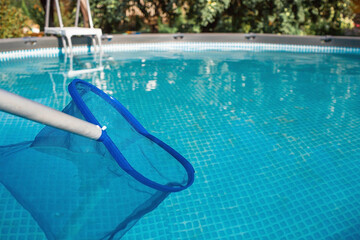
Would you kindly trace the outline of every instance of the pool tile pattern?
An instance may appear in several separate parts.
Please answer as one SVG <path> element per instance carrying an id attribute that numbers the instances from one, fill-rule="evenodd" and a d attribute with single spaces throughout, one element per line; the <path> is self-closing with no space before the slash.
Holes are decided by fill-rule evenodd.
<path id="1" fill-rule="evenodd" d="M 326 239 L 360 239 L 360 107 L 359 84 L 360 65 L 357 55 L 346 55 L 301 53 L 297 54 L 265 52 L 259 53 L 240 51 L 225 54 L 220 52 L 188 53 L 144 52 L 110 53 L 112 60 L 108 61 L 104 72 L 80 76 L 109 92 L 125 105 L 150 132 L 172 146 L 186 157 L 193 165 L 196 171 L 195 185 L 182 192 L 171 194 L 155 210 L 143 217 L 122 239 Z M 69 98 L 63 87 L 72 80 L 54 72 L 52 81 L 48 73 L 39 73 L 27 78 L 25 74 L 7 73 L 2 75 L 1 86 L 61 110 Z M 0 193 L 0 239 L 44 239 L 41 231 L 28 213 L 3 189 Z M 0 131 L 6 134 L 1 140 L 3 144 L 29 140 L 41 129 L 39 125 L 4 114 L 0 116 Z M 30 89 L 35 80 L 38 84 L 36 89 Z M 23 135 L 13 133 L 19 130 Z"/>

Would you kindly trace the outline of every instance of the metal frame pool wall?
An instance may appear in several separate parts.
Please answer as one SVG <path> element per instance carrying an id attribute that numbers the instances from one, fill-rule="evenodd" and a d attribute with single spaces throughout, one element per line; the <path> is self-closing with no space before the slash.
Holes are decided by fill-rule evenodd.
<path id="1" fill-rule="evenodd" d="M 360 37 L 332 36 L 297 36 L 285 35 L 263 34 L 214 33 L 202 33 L 200 34 L 147 34 L 113 35 L 111 40 L 104 35 L 103 44 L 105 49 L 109 48 L 109 45 L 136 44 L 157 44 L 161 45 L 174 43 L 213 43 L 234 44 L 247 45 L 253 43 L 260 44 L 264 44 L 275 50 L 280 50 L 273 45 L 288 45 L 292 50 L 296 46 L 310 47 L 308 46 L 319 47 L 335 47 L 335 49 L 344 48 L 350 48 L 354 50 L 346 52 L 360 52 Z M 0 54 L 8 53 L 13 51 L 30 50 L 41 49 L 47 49 L 47 53 L 51 52 L 56 55 L 61 53 L 62 44 L 60 38 L 56 37 L 50 37 L 30 38 L 0 39 Z M 74 37 L 73 42 L 74 46 L 81 46 L 85 47 L 91 43 L 87 37 Z M 311 52 L 318 52 L 317 48 L 313 48 Z"/>

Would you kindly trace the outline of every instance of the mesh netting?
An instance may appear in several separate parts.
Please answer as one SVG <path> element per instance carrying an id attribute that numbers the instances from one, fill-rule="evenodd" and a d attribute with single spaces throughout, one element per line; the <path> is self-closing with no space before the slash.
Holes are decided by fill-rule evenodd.
<path id="1" fill-rule="evenodd" d="M 167 145 L 148 133 L 122 105 L 93 86 L 81 80 L 74 80 L 68 88 L 74 100 L 62 111 L 78 118 L 84 119 L 98 125 L 108 127 L 98 142 L 74 134 L 50 127 L 45 127 L 36 137 L 34 141 L 8 146 L 0 147 L 0 181 L 24 208 L 28 210 L 43 230 L 48 239 L 106 239 L 119 238 L 137 222 L 142 216 L 155 208 L 170 192 L 179 191 L 191 185 L 193 181 L 193 170 L 190 164 L 180 155 Z"/>

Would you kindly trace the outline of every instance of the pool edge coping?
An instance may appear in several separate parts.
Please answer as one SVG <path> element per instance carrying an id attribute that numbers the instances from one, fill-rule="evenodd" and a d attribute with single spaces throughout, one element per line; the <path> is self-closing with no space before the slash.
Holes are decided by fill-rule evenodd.
<path id="1" fill-rule="evenodd" d="M 314 52 L 315 53 L 360 53 L 360 37 L 334 36 L 297 36 L 291 35 L 257 34 L 223 33 L 202 33 L 198 34 L 188 33 L 186 34 L 136 34 L 124 35 L 120 34 L 112 35 L 111 42 L 105 37 L 102 42 L 104 49 L 111 49 L 111 51 L 122 51 L 126 48 L 134 50 L 138 49 L 151 50 L 164 48 L 162 50 L 175 50 L 174 45 L 177 50 L 182 50 L 180 46 L 185 46 L 189 51 L 189 45 L 194 44 L 205 46 L 203 50 L 211 48 L 228 46 L 232 50 L 249 50 L 261 51 L 260 47 L 265 51 Z M 57 37 L 54 36 L 50 37 L 28 38 L 0 39 L 0 61 L 22 58 L 23 55 L 30 56 L 38 56 L 46 53 L 46 56 L 57 56 L 63 52 L 61 39 Z M 91 50 L 86 46 L 90 46 L 91 42 L 89 38 L 83 37 L 74 37 L 73 41 L 76 51 L 84 52 Z M 310 51 L 305 49 L 313 49 Z"/>

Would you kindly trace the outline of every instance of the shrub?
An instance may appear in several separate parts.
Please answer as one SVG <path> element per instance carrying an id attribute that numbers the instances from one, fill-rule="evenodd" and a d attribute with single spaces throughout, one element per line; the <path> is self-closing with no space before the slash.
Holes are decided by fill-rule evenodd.
<path id="1" fill-rule="evenodd" d="M 25 22 L 29 19 L 28 17 L 24 15 L 22 10 L 13 6 L 10 4 L 10 0 L 1 0 L 0 3 L 0 38 L 7 38 L 22 37 L 24 36 L 23 29 L 26 25 Z"/>

